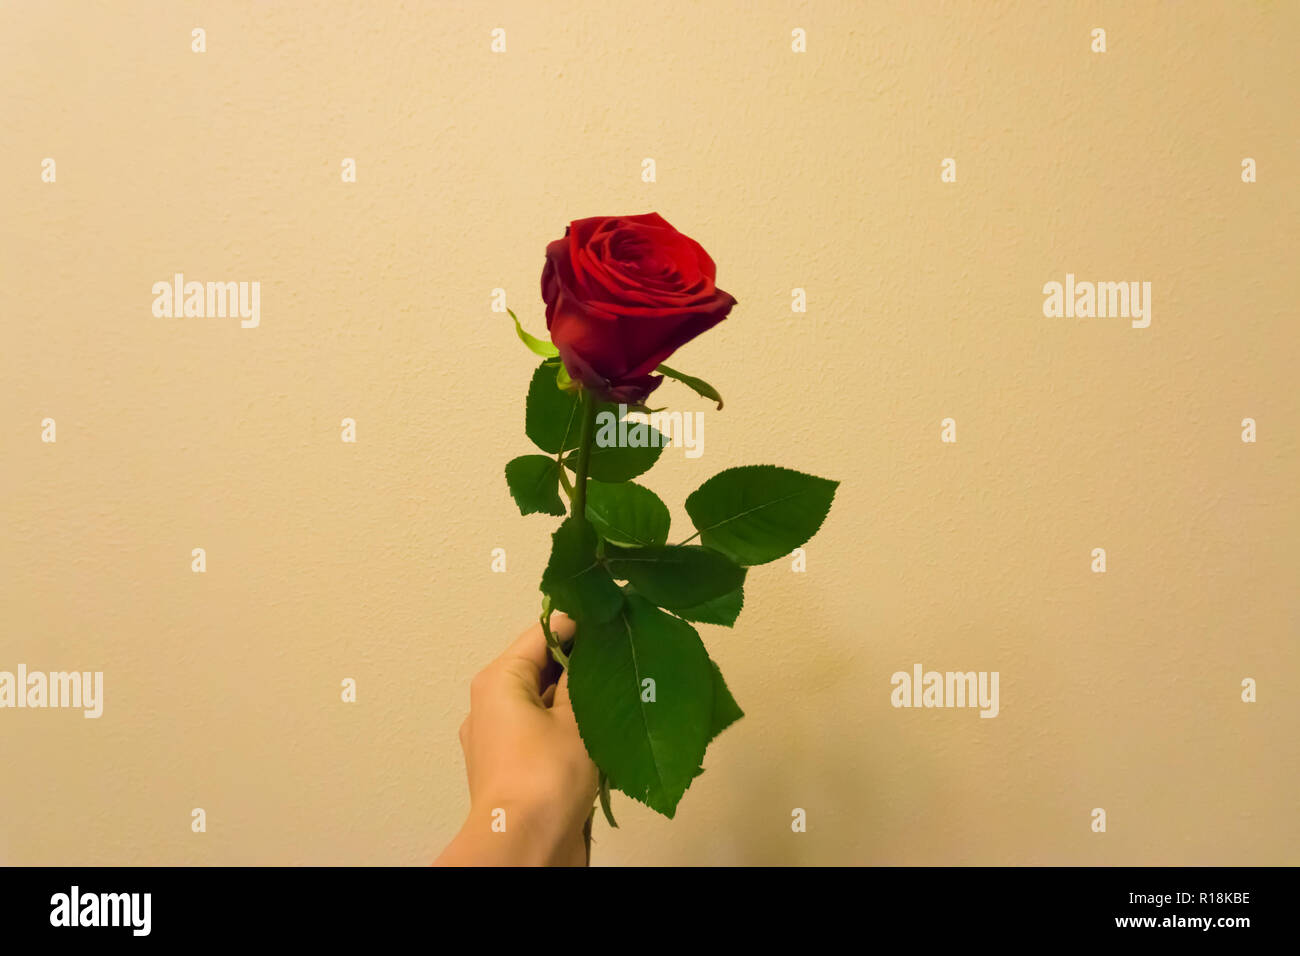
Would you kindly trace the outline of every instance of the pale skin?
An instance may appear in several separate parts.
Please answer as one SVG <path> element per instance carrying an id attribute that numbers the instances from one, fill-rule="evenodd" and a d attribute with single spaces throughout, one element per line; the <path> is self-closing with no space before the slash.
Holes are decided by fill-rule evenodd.
<path id="1" fill-rule="evenodd" d="M 583 828 L 597 796 L 598 774 L 580 737 L 568 693 L 567 673 L 551 684 L 546 675 L 551 658 L 539 623 L 520 635 L 504 653 L 475 676 L 470 684 L 470 711 L 459 729 L 470 795 L 470 807 L 466 822 L 433 864 L 447 866 L 586 865 Z M 574 636 L 574 621 L 559 613 L 551 617 L 551 631 L 562 642 Z"/>

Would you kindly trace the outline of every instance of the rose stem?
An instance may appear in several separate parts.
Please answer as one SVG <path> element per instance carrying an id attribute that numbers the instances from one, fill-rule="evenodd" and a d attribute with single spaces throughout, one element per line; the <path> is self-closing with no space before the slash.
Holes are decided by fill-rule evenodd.
<path id="1" fill-rule="evenodd" d="M 595 421 L 597 410 L 597 402 L 591 392 L 584 388 L 580 393 L 582 425 L 578 459 L 575 475 L 572 514 L 584 522 L 588 521 L 586 514 L 586 501 L 587 483 L 594 436 Z M 591 862 L 591 833 L 595 810 L 594 805 L 584 824 L 583 833 L 587 866 Z"/>
<path id="2" fill-rule="evenodd" d="M 597 404 L 591 392 L 584 388 L 580 393 L 582 423 L 580 444 L 574 484 L 573 507 L 573 514 L 585 523 L 587 519 L 586 513 L 587 482 L 593 443 Z"/>

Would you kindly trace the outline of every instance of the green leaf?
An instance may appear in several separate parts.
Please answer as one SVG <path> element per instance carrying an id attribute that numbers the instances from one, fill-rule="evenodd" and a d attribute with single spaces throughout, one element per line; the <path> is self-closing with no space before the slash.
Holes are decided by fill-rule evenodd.
<path id="1" fill-rule="evenodd" d="M 592 452 L 589 477 L 603 482 L 614 483 L 626 481 L 650 469 L 661 455 L 667 440 L 658 430 L 643 422 L 620 422 L 618 405 L 598 401 L 596 411 L 596 431 Z M 559 383 L 564 376 L 564 366 L 555 360 L 547 360 L 534 371 L 528 392 L 525 427 L 528 437 L 542 450 L 553 454 L 576 449 L 581 440 L 580 396 L 578 392 L 561 390 Z M 565 457 L 565 463 L 571 470 L 576 468 L 577 454 Z M 627 444 L 634 438 L 645 441 L 643 448 Z M 626 444 L 618 445 L 621 437 Z"/>
<path id="2" fill-rule="evenodd" d="M 737 587 L 735 590 L 695 606 L 681 609 L 674 609 L 674 613 L 688 621 L 720 625 L 729 627 L 733 626 L 743 607 L 743 587 Z"/>
<path id="3" fill-rule="evenodd" d="M 614 483 L 627 481 L 648 471 L 655 463 L 662 452 L 662 447 L 635 448 L 631 447 L 616 447 L 602 448 L 598 446 L 592 449 L 589 468 L 589 477 L 603 482 Z M 576 467 L 576 459 L 571 454 L 564 463 L 572 469 Z"/>
<path id="4" fill-rule="evenodd" d="M 562 447 L 567 450 L 576 447 L 580 441 L 581 422 L 578 413 L 577 397 L 557 388 L 557 371 L 563 366 L 555 361 L 542 362 L 535 371 L 531 380 L 526 404 L 525 429 L 527 436 L 542 450 L 554 455 L 560 452 Z"/>
<path id="5" fill-rule="evenodd" d="M 709 744 L 726 729 L 745 715 L 728 689 L 717 664 L 710 659 L 713 675 L 713 712 L 708 740 Z M 702 766 L 695 771 L 695 777 L 705 772 Z"/>
<path id="6" fill-rule="evenodd" d="M 668 441 L 657 429 L 644 422 L 620 420 L 618 406 L 602 402 L 597 404 L 596 429 L 590 464 L 589 477 L 608 483 L 624 482 L 649 470 L 659 458 Z M 571 468 L 576 468 L 576 454 L 565 458 L 565 464 Z M 633 438 L 639 442 L 644 440 L 644 445 L 631 445 Z"/>
<path id="7" fill-rule="evenodd" d="M 594 623 L 608 620 L 618 611 L 623 601 L 622 592 L 596 557 L 597 536 L 589 521 L 571 516 L 553 534 L 551 555 L 541 581 L 541 590 L 551 597 L 554 607 L 567 613 L 576 620 Z"/>
<path id="8" fill-rule="evenodd" d="M 686 499 L 685 507 L 704 544 L 727 555 L 741 565 L 763 564 L 788 554 L 811 538 L 820 527 L 829 511 L 838 483 L 777 466 L 761 465 L 728 469 L 709 479 Z"/>
<path id="9" fill-rule="evenodd" d="M 632 593 L 614 618 L 598 624 L 579 620 L 569 671 L 569 691 L 581 735 L 592 760 L 607 774 L 611 785 L 671 819 L 684 792 L 699 772 L 710 734 L 717 725 L 714 670 L 696 631 L 687 623 L 656 608 L 645 599 Z M 644 700 L 647 679 L 653 680 L 654 701 Z"/>
<path id="10" fill-rule="evenodd" d="M 701 396 L 717 402 L 717 410 L 721 410 L 723 406 L 723 400 L 720 394 L 713 386 L 701 379 L 679 372 L 661 364 L 657 367 L 655 371 L 680 382 L 688 386 Z"/>
<path id="11" fill-rule="evenodd" d="M 531 351 L 538 355 L 549 358 L 559 356 L 558 350 L 552 343 L 533 336 L 524 330 L 519 320 L 512 310 L 507 309 L 508 314 L 514 321 L 518 337 Z"/>
<path id="12" fill-rule="evenodd" d="M 728 689 L 720 669 L 716 663 L 710 659 L 713 675 L 713 715 L 709 740 L 716 738 L 719 734 L 745 715 Z"/>
<path id="13" fill-rule="evenodd" d="M 609 780 L 606 774 L 602 770 L 599 775 L 598 788 L 599 803 L 607 823 L 613 828 L 618 828 L 618 825 L 612 813 L 612 809 L 609 788 Z"/>
<path id="14" fill-rule="evenodd" d="M 524 455 L 511 460 L 505 467 L 505 474 L 510 492 L 523 515 L 542 513 L 559 516 L 566 515 L 566 510 L 558 492 L 559 466 L 555 459 L 540 455 Z"/>
<path id="15" fill-rule="evenodd" d="M 623 548 L 611 544 L 606 550 L 606 561 L 610 574 L 616 579 L 627 580 L 637 592 L 659 606 L 669 608 L 691 608 L 735 590 L 743 583 L 745 572 L 724 555 L 704 547 L 688 545 Z"/>
<path id="16" fill-rule="evenodd" d="M 561 389 L 560 384 L 566 376 L 563 364 L 552 358 L 540 364 L 533 374 L 527 397 L 525 428 L 527 436 L 542 450 L 553 454 L 576 449 L 581 440 L 580 393 Z M 661 454 L 667 439 L 657 430 L 645 423 L 627 422 L 623 428 L 624 435 L 620 436 L 619 406 L 606 402 L 597 402 L 597 428 L 593 446 L 589 477 L 606 482 L 623 482 L 650 469 Z M 638 440 L 644 436 L 647 447 L 618 446 L 619 437 L 630 440 L 634 435 Z M 573 454 L 564 459 L 570 469 L 576 468 L 577 455 Z M 602 440 L 611 444 L 602 447 Z"/>
<path id="17" fill-rule="evenodd" d="M 668 507 L 650 490 L 633 483 L 610 484 L 597 481 L 589 481 L 587 487 L 587 515 L 601 536 L 611 543 L 629 546 L 663 545 L 667 540 L 670 524 Z"/>

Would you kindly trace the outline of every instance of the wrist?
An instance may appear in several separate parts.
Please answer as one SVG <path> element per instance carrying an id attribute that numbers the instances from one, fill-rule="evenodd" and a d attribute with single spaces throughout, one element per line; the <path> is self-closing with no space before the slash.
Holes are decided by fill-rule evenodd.
<path id="1" fill-rule="evenodd" d="M 535 801 L 502 797 L 485 799 L 472 804 L 460 834 L 485 851 L 485 863 L 498 865 L 537 866 L 551 865 L 561 858 L 567 836 L 567 822 L 556 814 L 553 807 L 548 807 Z"/>

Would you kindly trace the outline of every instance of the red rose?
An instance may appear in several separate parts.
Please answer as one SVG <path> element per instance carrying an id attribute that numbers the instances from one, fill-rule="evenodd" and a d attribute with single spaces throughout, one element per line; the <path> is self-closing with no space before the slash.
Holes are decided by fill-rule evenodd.
<path id="1" fill-rule="evenodd" d="M 623 217 L 595 217 L 573 221 L 566 229 L 565 237 L 548 244 L 541 283 L 548 328 L 569 375 L 606 401 L 634 404 L 642 402 L 663 380 L 651 372 L 682 345 L 716 325 L 727 316 L 737 300 L 715 286 L 716 264 L 697 242 L 679 232 L 656 213 Z"/>

